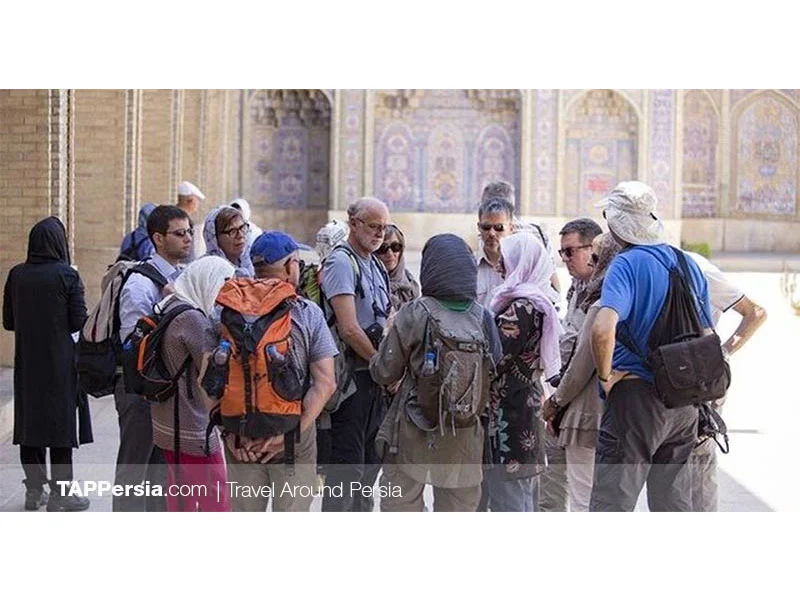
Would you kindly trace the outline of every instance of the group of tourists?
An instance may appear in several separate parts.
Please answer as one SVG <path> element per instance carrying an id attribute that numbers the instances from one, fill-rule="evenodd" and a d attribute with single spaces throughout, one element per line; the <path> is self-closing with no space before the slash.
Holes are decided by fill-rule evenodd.
<path id="1" fill-rule="evenodd" d="M 418 280 L 405 264 L 406 238 L 381 200 L 362 197 L 347 208 L 347 222 L 333 220 L 320 229 L 313 250 L 281 231 L 258 229 L 244 198 L 211 209 L 203 221 L 204 255 L 197 246 L 193 219 L 205 197 L 191 182 L 180 184 L 177 205 L 142 205 L 137 228 L 124 238 L 117 261 L 104 279 L 101 303 L 88 313 L 80 276 L 71 265 L 64 226 L 55 216 L 37 223 L 30 232 L 27 261 L 11 269 L 5 287 L 2 324 L 16 335 L 14 444 L 18 444 L 25 476 L 26 510 L 72 511 L 88 509 L 89 499 L 55 483 L 73 480 L 71 449 L 92 439 L 86 394 L 114 393 L 120 433 L 112 503 L 114 511 L 266 511 L 308 511 L 317 496 L 323 511 L 373 511 L 423 511 L 425 489 L 431 485 L 435 511 L 631 511 L 645 485 L 650 510 L 717 510 L 716 441 L 725 430 L 719 415 L 729 379 L 726 358 L 740 349 L 764 321 L 766 313 L 705 258 L 668 246 L 654 191 L 643 182 L 621 182 L 602 202 L 607 232 L 589 217 L 566 222 L 555 241 L 539 226 L 516 217 L 514 187 L 500 180 L 485 185 L 478 209 L 478 249 L 452 233 L 434 235 L 423 246 Z M 706 352 L 708 368 L 684 374 L 684 390 L 701 389 L 687 402 L 665 393 L 662 371 L 676 379 L 662 333 L 683 325 L 678 351 Z M 731 308 L 743 317 L 732 337 L 709 351 L 708 340 L 721 314 Z M 190 490 L 162 497 L 129 492 L 143 483 Z M 112 357 L 111 370 L 103 380 L 91 376 L 100 351 Z M 559 255 L 573 280 L 563 296 L 556 271 Z M 46 449 L 53 467 L 47 476 Z"/>

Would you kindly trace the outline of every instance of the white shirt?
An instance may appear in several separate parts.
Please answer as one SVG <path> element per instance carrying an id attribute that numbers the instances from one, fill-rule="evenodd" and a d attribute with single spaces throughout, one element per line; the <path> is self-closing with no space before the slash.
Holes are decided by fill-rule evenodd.
<path id="1" fill-rule="evenodd" d="M 502 277 L 488 260 L 482 248 L 475 253 L 477 265 L 477 302 L 485 308 L 489 309 L 489 304 L 494 294 L 494 292 L 504 281 Z"/>
<path id="2" fill-rule="evenodd" d="M 728 310 L 741 300 L 745 295 L 740 288 L 739 288 L 728 279 L 720 269 L 703 256 L 692 252 L 685 252 L 695 261 L 705 277 L 708 283 L 710 300 L 712 307 L 712 321 L 715 327 L 718 323 L 722 314 Z"/>

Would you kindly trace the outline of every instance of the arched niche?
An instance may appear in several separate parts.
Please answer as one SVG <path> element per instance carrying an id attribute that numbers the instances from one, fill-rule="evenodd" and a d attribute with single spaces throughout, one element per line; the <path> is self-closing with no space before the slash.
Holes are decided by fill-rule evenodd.
<path id="1" fill-rule="evenodd" d="M 281 228 L 308 241 L 325 221 L 330 198 L 331 95 L 323 90 L 252 90 L 245 93 L 242 117 L 242 195 L 252 204 L 254 221 L 264 228 Z"/>
<path id="2" fill-rule="evenodd" d="M 702 219 L 717 216 L 719 160 L 719 116 L 713 98 L 704 90 L 687 90 L 684 95 L 683 108 L 683 157 L 682 180 L 682 216 L 686 218 L 697 217 Z"/>
<path id="3" fill-rule="evenodd" d="M 520 190 L 520 146 L 522 97 L 519 90 L 382 90 L 375 93 L 373 188 L 374 195 L 386 201 L 392 211 L 403 212 L 465 213 L 476 210 L 484 184 L 490 178 L 507 180 Z"/>
<path id="4" fill-rule="evenodd" d="M 593 205 L 598 202 L 620 181 L 636 179 L 639 147 L 639 117 L 635 108 L 623 95 L 613 90 L 588 90 L 568 104 L 565 125 L 565 156 L 563 169 L 565 201 L 565 216 L 597 216 L 601 212 Z"/>
<path id="5" fill-rule="evenodd" d="M 732 114 L 732 188 L 730 212 L 734 214 L 760 215 L 780 217 L 796 215 L 796 204 L 799 161 L 798 156 L 798 111 L 795 105 L 781 94 L 771 91 L 765 91 L 751 96 L 736 106 Z"/>

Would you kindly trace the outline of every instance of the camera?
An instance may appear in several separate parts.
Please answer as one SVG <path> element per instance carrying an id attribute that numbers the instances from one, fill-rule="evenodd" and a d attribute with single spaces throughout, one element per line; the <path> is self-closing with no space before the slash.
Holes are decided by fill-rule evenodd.
<path id="1" fill-rule="evenodd" d="M 378 348 L 383 338 L 384 330 L 382 326 L 376 322 L 371 325 L 366 329 L 364 331 L 367 336 L 373 345 L 374 348 Z"/>

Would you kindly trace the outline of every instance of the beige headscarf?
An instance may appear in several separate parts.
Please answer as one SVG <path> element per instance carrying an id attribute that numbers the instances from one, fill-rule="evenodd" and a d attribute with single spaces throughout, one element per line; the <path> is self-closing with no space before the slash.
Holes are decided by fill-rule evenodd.
<path id="1" fill-rule="evenodd" d="M 207 255 L 191 263 L 183 270 L 174 283 L 175 292 L 164 298 L 158 305 L 158 309 L 162 309 L 171 302 L 177 300 L 183 301 L 199 309 L 207 316 L 211 315 L 217 295 L 227 279 L 233 277 L 235 269 L 229 261 L 217 256 Z"/>

